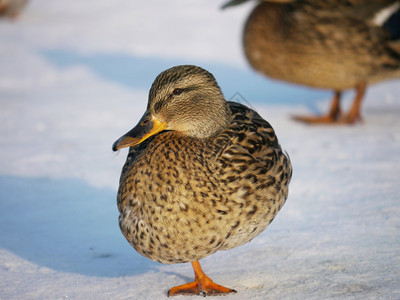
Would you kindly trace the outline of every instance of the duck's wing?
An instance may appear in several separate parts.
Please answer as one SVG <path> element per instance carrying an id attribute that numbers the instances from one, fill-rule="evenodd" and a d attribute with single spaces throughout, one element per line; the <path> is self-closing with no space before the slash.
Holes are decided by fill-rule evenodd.
<path id="1" fill-rule="evenodd" d="M 289 158 L 283 152 L 280 146 L 274 130 L 270 124 L 265 120 L 255 111 L 241 104 L 233 102 L 229 102 L 233 120 L 230 127 L 221 134 L 214 142 L 219 146 L 219 150 L 215 151 L 217 159 L 221 167 L 220 171 L 225 174 L 229 174 L 232 181 L 245 177 L 252 180 L 257 180 L 257 176 L 265 177 L 264 175 L 276 168 L 280 163 L 284 165 L 286 176 L 290 176 L 291 170 Z"/>

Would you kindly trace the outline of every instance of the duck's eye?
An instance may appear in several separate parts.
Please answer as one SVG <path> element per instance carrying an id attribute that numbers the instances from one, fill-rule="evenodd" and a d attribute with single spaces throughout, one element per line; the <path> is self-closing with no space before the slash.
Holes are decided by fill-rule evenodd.
<path id="1" fill-rule="evenodd" d="M 175 95 L 179 95 L 182 94 L 183 90 L 184 89 L 178 88 L 177 88 L 173 90 L 173 94 Z"/>

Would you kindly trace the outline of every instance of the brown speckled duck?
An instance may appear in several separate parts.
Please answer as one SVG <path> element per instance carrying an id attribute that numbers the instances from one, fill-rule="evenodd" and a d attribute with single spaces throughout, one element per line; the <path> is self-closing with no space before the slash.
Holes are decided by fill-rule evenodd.
<path id="1" fill-rule="evenodd" d="M 400 1 L 396 0 L 297 0 L 268 0 L 259 2 L 248 18 L 243 35 L 243 42 L 245 54 L 251 66 L 258 71 L 272 78 L 318 88 L 334 89 L 334 94 L 330 111 L 327 115 L 306 117 L 301 116 L 293 117 L 297 120 L 309 123 L 354 123 L 361 119 L 360 109 L 366 86 L 376 82 L 400 76 Z M 340 107 L 340 99 L 343 90 L 356 88 L 356 96 L 348 114 L 342 114 Z M 224 7 L 242 3 L 247 0 L 234 0 L 227 3 Z"/>
<path id="2" fill-rule="evenodd" d="M 26 4 L 27 4 L 28 0 L 0 0 L 0 18 L 8 18 L 15 19 L 19 15 Z"/>
<path id="3" fill-rule="evenodd" d="M 284 204 L 287 197 L 292 171 L 290 160 L 282 150 L 272 127 L 254 111 L 243 105 L 226 101 L 213 75 L 200 67 L 185 65 L 171 68 L 158 75 L 150 90 L 147 110 L 137 125 L 113 144 L 113 151 L 130 146 L 129 153 L 121 175 L 117 201 L 120 214 L 119 223 L 122 232 L 130 244 L 141 254 L 155 261 L 166 264 L 192 262 L 196 281 L 172 288 L 168 292 L 169 296 L 182 294 L 218 295 L 237 291 L 216 284 L 203 272 L 198 261 L 219 250 L 227 250 L 248 242 L 265 230 Z"/>

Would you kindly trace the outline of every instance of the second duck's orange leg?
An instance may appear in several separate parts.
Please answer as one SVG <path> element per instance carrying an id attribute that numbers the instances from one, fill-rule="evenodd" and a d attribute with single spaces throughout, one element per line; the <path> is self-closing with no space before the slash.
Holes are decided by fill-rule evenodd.
<path id="1" fill-rule="evenodd" d="M 362 120 L 360 109 L 361 111 L 361 105 L 366 89 L 366 82 L 362 82 L 357 85 L 356 94 L 354 101 L 350 110 L 348 114 L 343 120 L 344 123 L 353 124 L 358 121 Z"/>
<path id="2" fill-rule="evenodd" d="M 341 96 L 341 92 L 339 91 L 335 91 L 330 110 L 328 114 L 319 116 L 294 116 L 292 117 L 294 120 L 309 124 L 330 124 L 340 122 L 341 111 L 340 104 Z"/>
<path id="3" fill-rule="evenodd" d="M 223 295 L 229 293 L 236 293 L 235 290 L 224 287 L 213 282 L 204 272 L 201 268 L 199 261 L 192 262 L 192 266 L 194 270 L 195 276 L 195 281 L 182 285 L 171 288 L 168 292 L 168 296 L 183 295 L 200 295 L 204 296 L 209 295 Z"/>

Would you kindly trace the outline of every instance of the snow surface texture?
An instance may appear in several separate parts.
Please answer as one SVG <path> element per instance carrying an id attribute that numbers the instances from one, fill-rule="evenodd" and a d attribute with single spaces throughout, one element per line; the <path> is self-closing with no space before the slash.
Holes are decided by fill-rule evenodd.
<path id="1" fill-rule="evenodd" d="M 191 63 L 205 67 L 214 73 L 226 96 L 250 104 L 274 126 L 282 145 L 290 154 L 295 169 L 288 201 L 269 228 L 250 243 L 229 251 L 217 253 L 203 260 L 202 265 L 209 276 L 218 283 L 237 289 L 238 293 L 223 299 L 400 299 L 400 85 L 398 80 L 379 84 L 369 89 L 363 110 L 365 122 L 352 127 L 309 127 L 292 122 L 287 115 L 327 110 L 330 93 L 292 86 L 266 79 L 250 70 L 241 53 L 240 36 L 243 23 L 253 3 L 225 11 L 218 10 L 224 2 L 170 0 L 130 1 L 67 1 L 31 0 L 17 21 L 0 21 L 0 214 L 0 299 L 164 299 L 168 288 L 194 278 L 190 264 L 164 265 L 153 262 L 137 254 L 124 239 L 117 225 L 116 191 L 120 173 L 127 151 L 114 154 L 111 150 L 112 143 L 135 124 L 144 111 L 149 87 L 157 74 L 171 65 Z"/>

